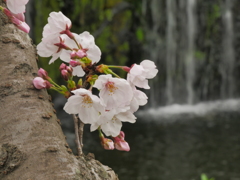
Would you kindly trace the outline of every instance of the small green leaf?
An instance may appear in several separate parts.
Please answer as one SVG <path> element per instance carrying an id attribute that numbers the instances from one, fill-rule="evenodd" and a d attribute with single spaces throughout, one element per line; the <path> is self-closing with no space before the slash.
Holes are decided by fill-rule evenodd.
<path id="1" fill-rule="evenodd" d="M 206 174 L 201 174 L 201 180 L 208 180 L 208 178 Z"/>

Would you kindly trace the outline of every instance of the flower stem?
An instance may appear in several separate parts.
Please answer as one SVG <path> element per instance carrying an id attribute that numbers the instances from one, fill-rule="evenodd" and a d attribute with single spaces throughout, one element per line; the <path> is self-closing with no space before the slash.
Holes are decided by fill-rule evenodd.
<path id="1" fill-rule="evenodd" d="M 123 66 L 118 66 L 110 65 L 106 65 L 110 68 L 115 68 L 122 69 Z"/>
<path id="2" fill-rule="evenodd" d="M 83 49 L 81 47 L 75 38 L 74 36 L 73 38 L 74 42 L 75 42 L 79 49 Z"/>
<path id="3" fill-rule="evenodd" d="M 51 79 L 47 79 L 48 81 L 57 87 L 61 89 L 61 87 Z"/>
<path id="4" fill-rule="evenodd" d="M 109 68 L 107 71 L 108 74 L 111 74 L 115 76 L 116 77 L 120 78 L 120 76 L 119 76 L 111 70 Z"/>
<path id="5" fill-rule="evenodd" d="M 127 66 L 120 66 L 108 65 L 108 68 L 116 68 L 121 69 L 127 72 L 129 72 L 131 68 Z"/>

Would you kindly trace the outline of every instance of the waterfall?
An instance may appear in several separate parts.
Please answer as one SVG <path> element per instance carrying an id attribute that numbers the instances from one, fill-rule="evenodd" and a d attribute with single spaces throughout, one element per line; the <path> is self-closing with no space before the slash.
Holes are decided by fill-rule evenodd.
<path id="1" fill-rule="evenodd" d="M 194 57 L 195 43 L 194 45 L 195 37 L 196 26 L 195 7 L 196 1 L 194 0 L 187 0 L 187 5 L 186 3 L 187 9 L 187 34 L 187 48 L 185 60 L 186 79 L 187 98 L 187 102 L 188 104 L 192 104 L 194 101 L 194 91 L 193 86 L 195 75 L 195 64 Z"/>
<path id="2" fill-rule="evenodd" d="M 159 33 L 159 31 L 161 28 L 162 9 L 164 9 L 163 5 L 162 7 L 162 2 L 158 0 L 151 0 L 150 4 L 148 0 L 143 0 L 142 3 L 142 11 L 143 15 L 147 18 L 145 22 L 144 23 L 144 27 L 143 27 L 146 33 L 145 39 L 146 41 L 145 45 L 143 47 L 145 54 L 143 59 L 149 59 L 155 61 L 155 62 L 157 66 L 161 63 L 159 63 L 163 57 L 164 51 L 162 50 L 163 42 L 161 37 Z M 158 106 L 160 101 L 161 101 L 161 96 L 159 92 L 161 88 L 161 86 L 159 82 L 156 76 L 156 78 L 150 81 L 149 84 L 151 88 L 149 92 L 145 92 L 148 93 L 149 101 L 149 106 L 154 107 Z"/>
<path id="3" fill-rule="evenodd" d="M 195 104 L 204 101 L 209 101 L 228 98 L 239 97 L 240 83 L 236 82 L 235 75 L 236 71 L 240 66 L 235 57 L 239 57 L 237 48 L 239 47 L 237 42 L 240 36 L 234 33 L 234 29 L 239 25 L 234 22 L 239 19 L 240 14 L 236 7 L 240 4 L 239 1 L 226 0 L 218 1 L 214 1 L 204 0 L 200 1 L 194 0 L 167 0 L 163 1 L 155 0 L 143 0 L 143 27 L 145 32 L 144 55 L 143 60 L 147 58 L 155 62 L 159 70 L 157 77 L 150 81 L 151 90 L 149 92 L 149 103 L 151 107 L 160 105 L 183 104 Z"/>
<path id="4" fill-rule="evenodd" d="M 223 12 L 222 19 L 224 31 L 223 36 L 223 43 L 222 47 L 223 51 L 222 58 L 222 62 L 220 65 L 220 71 L 222 76 L 221 93 L 221 97 L 224 98 L 228 98 L 233 97 L 234 89 L 234 77 L 233 72 L 235 64 L 235 56 L 233 44 L 234 33 L 233 28 L 233 20 L 231 6 L 232 8 L 232 0 L 226 0 L 224 4 L 223 5 L 224 10 Z"/>
<path id="5" fill-rule="evenodd" d="M 176 45 L 176 21 L 175 13 L 176 9 L 176 1 L 174 0 L 166 0 L 167 5 L 167 26 L 166 31 L 167 35 L 166 46 L 167 44 L 166 51 L 166 69 L 167 73 L 166 82 L 166 90 L 167 100 L 167 104 L 170 104 L 174 102 L 173 91 L 173 86 L 174 82 L 173 75 L 174 77 L 174 72 L 176 69 Z"/>

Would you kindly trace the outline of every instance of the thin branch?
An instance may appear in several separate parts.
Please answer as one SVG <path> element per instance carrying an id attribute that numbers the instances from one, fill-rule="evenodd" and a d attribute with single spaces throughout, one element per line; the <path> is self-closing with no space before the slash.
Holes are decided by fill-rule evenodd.
<path id="1" fill-rule="evenodd" d="M 80 145 L 83 149 L 83 134 L 84 128 L 84 124 L 78 117 L 79 122 L 78 126 L 79 124 L 79 130 L 78 128 L 79 137 Z"/>
<path id="2" fill-rule="evenodd" d="M 79 131 L 79 122 L 78 124 L 79 120 L 78 117 L 75 115 L 73 115 L 74 122 L 75 136 L 76 139 L 75 140 L 77 147 L 77 151 L 79 156 L 82 155 L 82 147 L 80 143 L 78 129 Z"/>

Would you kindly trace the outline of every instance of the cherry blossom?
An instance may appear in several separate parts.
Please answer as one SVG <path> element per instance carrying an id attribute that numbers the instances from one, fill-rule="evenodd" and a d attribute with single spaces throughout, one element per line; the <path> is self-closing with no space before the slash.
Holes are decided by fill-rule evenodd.
<path id="1" fill-rule="evenodd" d="M 78 61 L 74 60 L 70 60 L 69 64 L 73 67 L 75 67 L 80 65 L 82 64 Z"/>
<path id="2" fill-rule="evenodd" d="M 42 57 L 48 57 L 52 56 L 51 61 L 50 59 L 49 64 L 53 63 L 55 60 L 59 58 L 62 52 L 62 48 L 61 47 L 60 47 L 55 44 L 62 44 L 62 47 L 64 46 L 64 41 L 69 38 L 68 36 L 63 34 L 59 37 L 57 37 L 51 41 L 44 41 L 44 40 L 40 42 L 37 46 L 37 53 Z M 66 44 L 65 47 L 67 47 Z"/>
<path id="3" fill-rule="evenodd" d="M 130 104 L 130 108 L 132 112 L 136 112 L 138 110 L 139 106 L 142 106 L 146 104 L 148 99 L 147 95 L 143 92 L 137 89 L 136 88 L 135 86 L 130 83 L 132 87 L 133 91 L 133 98 Z"/>
<path id="4" fill-rule="evenodd" d="M 128 74 L 127 79 L 136 86 L 142 88 L 146 89 L 150 89 L 149 85 L 148 84 L 148 80 L 146 79 L 150 79 L 154 77 L 155 77 L 158 72 L 157 68 L 156 70 L 156 66 L 153 61 L 147 60 L 145 60 L 141 62 L 140 65 L 134 64 L 131 68 Z"/>
<path id="5" fill-rule="evenodd" d="M 99 127 L 101 127 L 102 131 L 104 132 L 106 136 L 111 136 L 115 137 L 119 135 L 121 130 L 122 124 L 122 122 L 127 122 L 134 123 L 136 122 L 136 118 L 133 114 L 133 113 L 128 110 L 127 111 L 125 110 L 130 108 L 129 107 L 127 108 L 121 110 L 121 111 L 118 109 L 114 109 L 110 111 L 106 111 L 102 113 L 97 122 L 93 123 L 91 126 L 91 131 L 93 131 L 97 129 Z"/>
<path id="6" fill-rule="evenodd" d="M 82 68 L 81 66 L 75 66 L 77 67 L 72 67 L 73 69 L 73 75 L 76 76 L 81 77 L 85 75 L 85 73 Z"/>
<path id="7" fill-rule="evenodd" d="M 125 79 L 117 78 L 113 78 L 112 75 L 108 74 L 109 75 L 100 75 L 96 81 L 93 87 L 95 87 L 99 89 L 100 91 L 99 95 L 100 97 L 106 105 L 106 109 L 109 110 L 116 108 L 123 107 L 130 105 L 133 95 L 132 89 L 130 85 Z"/>
<path id="8" fill-rule="evenodd" d="M 45 25 L 43 31 L 43 41 L 51 41 L 56 38 L 60 36 L 60 34 L 67 30 L 68 32 L 71 27 L 72 24 L 70 19 L 65 16 L 62 12 L 51 12 L 49 15 L 48 22 L 49 23 Z M 71 37 L 71 35 L 67 34 L 67 35 Z"/>
<path id="9" fill-rule="evenodd" d="M 92 62 L 92 63 L 96 63 L 100 60 L 101 56 L 101 52 L 99 48 L 95 43 L 94 37 L 88 32 L 86 31 L 80 34 L 73 33 L 74 39 L 75 37 L 76 42 L 74 40 L 70 39 L 66 39 L 65 43 L 74 50 L 72 51 L 63 51 L 60 58 L 65 60 L 66 62 L 70 62 L 72 58 L 81 58 L 85 57 L 89 58 Z M 77 41 L 78 45 L 76 44 Z M 80 46 L 80 50 L 79 48 Z"/>
<path id="10" fill-rule="evenodd" d="M 87 90 L 83 88 L 82 88 L 72 91 L 73 95 L 72 96 L 68 98 L 68 100 L 63 109 L 68 113 L 71 114 L 78 114 L 79 117 L 83 123 L 90 124 L 94 123 L 99 117 L 99 113 L 104 111 L 104 106 L 103 106 L 101 101 L 100 100 L 97 96 L 92 94 L 91 91 Z"/>
<path id="11" fill-rule="evenodd" d="M 6 0 L 6 3 L 8 8 L 13 14 L 24 13 L 26 8 L 25 6 L 28 2 L 30 0 Z"/>

